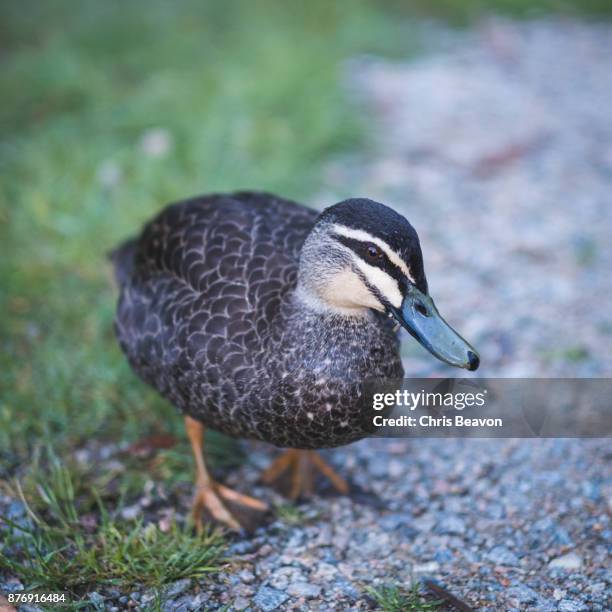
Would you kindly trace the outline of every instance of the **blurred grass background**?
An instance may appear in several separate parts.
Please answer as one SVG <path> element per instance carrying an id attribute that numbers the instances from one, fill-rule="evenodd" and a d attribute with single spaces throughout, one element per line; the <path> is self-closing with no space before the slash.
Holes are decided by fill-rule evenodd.
<path id="1" fill-rule="evenodd" d="M 38 3 L 0 2 L 0 33 L 0 173 L 0 314 L 0 478 L 30 456 L 33 446 L 51 442 L 61 456 L 91 439 L 132 440 L 157 430 L 180 432 L 181 420 L 131 373 L 115 342 L 112 325 L 115 297 L 104 252 L 140 227 L 141 223 L 167 202 L 203 192 L 249 188 L 269 190 L 303 200 L 323 189 L 322 169 L 333 155 L 368 146 L 365 122 L 341 81 L 343 60 L 364 52 L 403 58 L 419 50 L 413 20 L 427 16 L 463 25 L 491 10 L 519 17 L 539 16 L 551 12 L 597 17 L 612 10 L 609 1 L 443 0 L 409 2 L 362 0 L 291 2 L 92 1 L 74 2 L 59 1 Z M 171 145 L 166 155 L 146 154 L 141 139 L 151 128 L 162 128 Z"/>

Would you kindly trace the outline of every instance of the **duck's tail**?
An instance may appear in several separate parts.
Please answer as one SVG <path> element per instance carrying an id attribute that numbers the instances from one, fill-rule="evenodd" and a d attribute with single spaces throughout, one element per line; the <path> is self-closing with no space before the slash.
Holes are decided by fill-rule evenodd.
<path id="1" fill-rule="evenodd" d="M 126 284 L 132 276 L 137 246 L 137 239 L 133 238 L 127 240 L 111 251 L 106 254 L 113 264 L 115 279 L 117 283 L 120 287 Z"/>

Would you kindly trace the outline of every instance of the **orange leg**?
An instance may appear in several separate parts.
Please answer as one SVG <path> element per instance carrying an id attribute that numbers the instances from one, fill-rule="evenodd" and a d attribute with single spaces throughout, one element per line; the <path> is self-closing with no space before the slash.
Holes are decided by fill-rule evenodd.
<path id="1" fill-rule="evenodd" d="M 307 450 L 289 449 L 279 456 L 262 474 L 262 481 L 269 485 L 276 480 L 287 470 L 291 470 L 291 488 L 288 496 L 295 501 L 302 495 L 309 496 L 313 494 L 313 472 L 317 470 L 330 480 L 335 489 L 342 494 L 347 494 L 349 490 L 347 482 L 332 469 L 315 451 Z"/>
<path id="2" fill-rule="evenodd" d="M 226 525 L 232 530 L 240 531 L 240 525 L 226 507 L 222 499 L 260 511 L 265 511 L 269 508 L 265 503 L 246 495 L 237 492 L 221 484 L 214 482 L 209 473 L 206 466 L 203 453 L 203 444 L 204 426 L 198 421 L 186 415 L 185 422 L 187 435 L 190 441 L 196 464 L 197 479 L 192 509 L 192 517 L 198 531 L 202 531 L 202 513 L 204 509 L 208 510 L 214 519 Z"/>

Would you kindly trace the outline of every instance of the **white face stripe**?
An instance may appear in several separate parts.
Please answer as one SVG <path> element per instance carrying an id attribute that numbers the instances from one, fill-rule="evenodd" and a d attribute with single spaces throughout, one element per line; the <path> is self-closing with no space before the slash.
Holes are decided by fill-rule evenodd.
<path id="1" fill-rule="evenodd" d="M 412 283 L 416 283 L 407 265 L 397 253 L 389 245 L 379 238 L 372 235 L 368 232 L 364 230 L 350 228 L 346 226 L 338 224 L 333 224 L 332 228 L 334 232 L 345 237 L 365 242 L 370 242 L 381 248 L 391 262 L 399 268 L 407 277 Z M 371 268 L 372 266 L 367 266 Z"/>
<path id="2" fill-rule="evenodd" d="M 359 269 L 363 274 L 370 285 L 376 287 L 382 296 L 384 296 L 389 303 L 396 308 L 400 308 L 403 298 L 397 280 L 392 277 L 383 270 L 367 263 L 351 251 L 355 263 Z"/>

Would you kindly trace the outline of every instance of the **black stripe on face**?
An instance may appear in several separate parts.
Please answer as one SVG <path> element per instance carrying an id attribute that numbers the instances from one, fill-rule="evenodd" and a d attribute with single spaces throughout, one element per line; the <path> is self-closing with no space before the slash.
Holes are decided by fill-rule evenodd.
<path id="1" fill-rule="evenodd" d="M 373 243 L 359 240 L 336 234 L 333 237 L 345 246 L 349 248 L 364 261 L 370 265 L 377 267 L 383 270 L 399 283 L 400 288 L 403 288 L 409 280 L 401 269 L 391 261 L 380 247 Z M 370 252 L 372 248 L 376 250 L 377 256 Z"/>
<path id="2" fill-rule="evenodd" d="M 384 295 L 374 286 L 369 283 L 367 278 L 363 272 L 358 268 L 354 267 L 353 269 L 355 273 L 359 277 L 366 287 L 387 310 L 392 306 Z"/>

